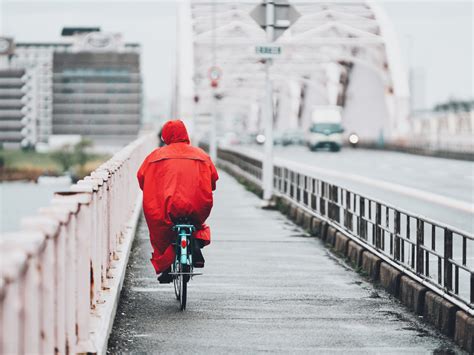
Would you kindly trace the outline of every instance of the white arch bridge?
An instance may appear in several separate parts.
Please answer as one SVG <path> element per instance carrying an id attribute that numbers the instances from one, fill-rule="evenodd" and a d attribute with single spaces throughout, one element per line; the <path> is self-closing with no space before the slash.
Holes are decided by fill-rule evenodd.
<path id="1" fill-rule="evenodd" d="M 408 128 L 409 102 L 409 90 L 407 76 L 403 67 L 396 35 L 386 15 L 380 6 L 371 1 L 333 3 L 327 2 L 291 1 L 301 16 L 276 42 L 282 49 L 282 56 L 274 59 L 269 73 L 274 86 L 275 130 L 307 128 L 311 119 L 311 113 L 315 105 L 336 105 L 342 107 L 344 125 L 347 130 L 358 133 L 362 138 L 375 139 L 382 134 L 390 140 L 405 135 Z M 265 63 L 255 55 L 255 46 L 266 42 L 265 32 L 251 18 L 250 13 L 259 1 L 194 1 L 183 3 L 180 10 L 178 62 L 176 114 L 189 122 L 197 121 L 196 130 L 198 137 L 207 129 L 203 124 L 213 111 L 215 103 L 214 97 L 217 93 L 220 99 L 218 105 L 219 131 L 256 132 L 263 130 L 261 116 L 265 90 Z M 211 88 L 208 74 L 211 65 L 222 69 L 222 78 L 217 89 Z"/>

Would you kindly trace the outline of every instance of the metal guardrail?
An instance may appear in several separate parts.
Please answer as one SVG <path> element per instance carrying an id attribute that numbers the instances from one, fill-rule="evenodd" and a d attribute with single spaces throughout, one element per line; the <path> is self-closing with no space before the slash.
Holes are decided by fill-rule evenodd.
<path id="1" fill-rule="evenodd" d="M 418 139 L 415 143 L 415 141 L 395 143 L 385 143 L 382 145 L 373 141 L 362 141 L 358 143 L 358 147 L 367 149 L 386 150 L 398 152 L 402 152 L 420 155 L 462 160 L 470 161 L 474 161 L 474 144 L 436 143 L 426 140 Z"/>
<path id="2" fill-rule="evenodd" d="M 122 150 L 88 176 L 71 187 L 69 191 L 55 193 L 51 206 L 40 209 L 38 216 L 22 219 L 22 231 L 2 235 L 0 239 L 0 354 L 41 354 L 104 353 L 117 304 L 130 248 L 141 207 L 141 197 L 135 175 L 144 157 L 157 145 L 155 134 L 137 139 Z"/>
<path id="3" fill-rule="evenodd" d="M 274 193 L 289 200 L 315 215 L 326 220 L 360 243 L 375 251 L 392 265 L 418 279 L 433 290 L 454 303 L 471 314 L 474 314 L 474 236 L 468 233 L 410 212 L 405 211 L 378 200 L 366 197 L 345 188 L 299 172 L 288 167 L 275 165 L 274 170 Z M 237 167 L 244 176 L 254 183 L 261 184 L 261 161 L 230 149 L 220 149 L 218 155 L 220 162 Z"/>

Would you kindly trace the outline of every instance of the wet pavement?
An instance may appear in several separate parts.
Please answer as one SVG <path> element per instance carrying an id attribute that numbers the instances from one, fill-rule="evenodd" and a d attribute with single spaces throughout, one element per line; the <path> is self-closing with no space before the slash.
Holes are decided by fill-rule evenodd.
<path id="1" fill-rule="evenodd" d="M 260 352 L 283 353 L 412 353 L 429 353 L 446 354 L 462 352 L 451 341 L 408 311 L 394 298 L 369 282 L 328 251 L 319 240 L 309 237 L 277 211 L 261 210 L 259 199 L 240 185 L 231 177 L 222 172 L 210 222 L 213 234 L 213 243 L 203 251 L 207 261 L 204 275 L 195 277 L 188 286 L 188 304 L 185 313 L 179 310 L 172 286 L 158 284 L 149 260 L 151 251 L 146 225 L 142 219 L 134 244 L 115 323 L 109 342 L 108 353 L 253 353 Z"/>

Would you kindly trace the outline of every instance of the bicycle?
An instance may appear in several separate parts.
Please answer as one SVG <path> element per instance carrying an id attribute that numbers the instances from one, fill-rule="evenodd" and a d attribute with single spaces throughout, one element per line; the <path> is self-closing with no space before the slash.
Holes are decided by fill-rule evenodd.
<path id="1" fill-rule="evenodd" d="M 171 229 L 176 232 L 177 237 L 175 244 L 175 259 L 172 265 L 170 274 L 173 278 L 174 289 L 176 297 L 180 304 L 180 309 L 185 311 L 187 299 L 187 284 L 192 277 L 198 275 L 202 275 L 202 273 L 193 273 L 193 257 L 192 252 L 194 249 L 194 245 L 195 241 L 192 235 L 196 228 L 192 223 L 191 225 L 187 219 L 180 219 Z"/>

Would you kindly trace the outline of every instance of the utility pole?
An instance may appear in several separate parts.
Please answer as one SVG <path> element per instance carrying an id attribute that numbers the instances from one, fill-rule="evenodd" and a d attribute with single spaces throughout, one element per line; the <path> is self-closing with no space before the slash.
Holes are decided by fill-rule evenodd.
<path id="1" fill-rule="evenodd" d="M 272 43 L 289 28 L 300 16 L 297 10 L 285 0 L 264 0 L 264 2 L 258 5 L 251 11 L 250 15 L 260 27 L 266 31 L 266 44 L 255 46 L 256 54 L 261 58 L 265 58 L 265 97 L 263 106 L 264 118 L 264 133 L 265 137 L 263 166 L 262 177 L 264 206 L 270 206 L 273 192 L 273 91 L 272 82 L 270 76 L 270 70 L 272 63 L 272 58 L 276 58 L 282 54 L 282 47 Z"/>
<path id="2" fill-rule="evenodd" d="M 267 57 L 265 64 L 265 81 L 265 118 L 264 133 L 265 137 L 264 150 L 264 155 L 262 176 L 263 184 L 263 194 L 264 204 L 268 206 L 272 197 L 273 191 L 273 111 L 273 92 L 272 83 L 270 77 L 270 70 L 272 63 L 272 59 Z M 267 42 L 270 43 L 274 41 L 274 4 L 273 0 L 266 0 L 266 23 L 265 25 Z"/>
<path id="3" fill-rule="evenodd" d="M 211 82 L 212 90 L 212 114 L 211 121 L 210 140 L 209 151 L 212 162 L 216 162 L 217 156 L 217 116 L 218 112 L 217 87 L 217 83 Z M 214 69 L 216 66 L 216 22 L 216 0 L 213 0 L 212 7 L 212 27 L 213 31 L 212 36 L 212 63 Z"/>

